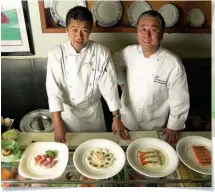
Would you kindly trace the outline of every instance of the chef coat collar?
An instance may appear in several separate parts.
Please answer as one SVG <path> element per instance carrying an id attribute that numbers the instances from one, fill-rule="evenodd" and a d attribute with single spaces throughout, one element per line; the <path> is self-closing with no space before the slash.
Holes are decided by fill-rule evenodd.
<path id="1" fill-rule="evenodd" d="M 84 48 L 83 47 L 80 53 L 77 53 L 74 47 L 71 45 L 70 40 L 68 42 L 69 49 L 69 53 L 73 55 L 77 55 L 83 53 L 87 51 L 87 54 L 90 50 L 89 48 L 90 46 L 90 42 L 88 39 L 87 44 Z"/>
<path id="2" fill-rule="evenodd" d="M 157 59 L 155 60 L 159 59 L 159 55 L 163 49 L 164 48 L 160 45 L 157 51 L 148 58 L 146 59 L 154 59 L 152 60 Z M 137 47 L 139 53 L 145 58 L 146 58 L 143 53 L 142 50 L 142 49 L 141 45 L 138 45 L 138 49 Z"/>

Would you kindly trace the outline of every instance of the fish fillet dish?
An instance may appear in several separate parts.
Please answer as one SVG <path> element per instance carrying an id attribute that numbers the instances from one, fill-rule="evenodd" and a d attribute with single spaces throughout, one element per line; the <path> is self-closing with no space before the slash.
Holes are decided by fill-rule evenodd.
<path id="1" fill-rule="evenodd" d="M 211 156 L 207 149 L 206 150 L 205 146 L 198 146 L 192 145 L 192 150 L 199 165 L 203 166 L 207 166 L 211 165 Z"/>
<path id="2" fill-rule="evenodd" d="M 156 149 L 152 148 L 146 148 L 144 149 L 140 149 L 137 153 L 137 159 L 139 163 L 142 167 L 153 169 L 161 169 L 162 167 L 165 163 L 166 159 L 163 153 L 160 151 Z"/>

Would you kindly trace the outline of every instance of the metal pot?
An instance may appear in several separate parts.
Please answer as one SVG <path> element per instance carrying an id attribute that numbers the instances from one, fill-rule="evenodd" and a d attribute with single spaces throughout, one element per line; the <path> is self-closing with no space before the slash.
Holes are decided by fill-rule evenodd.
<path id="1" fill-rule="evenodd" d="M 31 112 L 25 115 L 22 119 L 20 123 L 20 130 L 23 132 L 47 132 L 45 133 L 49 132 L 53 132 L 54 131 L 53 122 L 52 124 L 51 113 L 48 111 L 50 110 L 40 109 Z"/>

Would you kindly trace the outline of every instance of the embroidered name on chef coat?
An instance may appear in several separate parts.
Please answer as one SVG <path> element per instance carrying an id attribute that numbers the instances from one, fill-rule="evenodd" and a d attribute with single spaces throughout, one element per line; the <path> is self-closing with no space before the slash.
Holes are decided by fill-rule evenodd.
<path id="1" fill-rule="evenodd" d="M 154 80 L 153 80 L 155 83 L 166 84 L 166 81 L 159 79 L 161 78 L 157 75 L 152 75 L 154 76 Z"/>

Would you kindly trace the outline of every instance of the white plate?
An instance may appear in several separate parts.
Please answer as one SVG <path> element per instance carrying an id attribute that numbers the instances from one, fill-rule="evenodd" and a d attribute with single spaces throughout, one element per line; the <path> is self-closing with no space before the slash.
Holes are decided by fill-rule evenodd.
<path id="1" fill-rule="evenodd" d="M 167 143 L 161 140 L 156 138 L 152 138 L 148 137 L 149 138 L 141 138 L 136 140 L 129 145 L 126 152 L 127 159 L 132 168 L 141 174 L 142 174 L 149 177 L 154 177 L 158 178 L 163 177 L 169 175 L 177 169 L 179 160 L 175 150 Z M 142 167 L 139 163 L 137 159 L 137 152 L 141 149 L 146 148 L 150 148 L 148 147 L 153 148 L 159 150 L 165 157 L 165 162 L 161 169 L 153 169 Z"/>
<path id="2" fill-rule="evenodd" d="M 102 26 L 103 27 L 109 27 L 113 26 L 118 23 L 122 16 L 122 6 L 120 1 L 94 1 L 92 11 L 94 19 L 95 20 L 97 21 L 98 25 Z"/>
<path id="3" fill-rule="evenodd" d="M 74 165 L 79 172 L 83 175 L 89 178 L 96 179 L 106 179 L 111 177 L 115 175 L 121 171 L 124 166 L 126 158 L 125 159 L 125 154 L 121 147 L 119 145 L 112 141 L 104 139 L 94 139 L 85 142 L 80 145 L 75 151 L 73 158 Z M 113 153 L 116 159 L 113 165 L 105 170 L 103 171 L 96 171 L 91 169 L 86 165 L 85 160 L 85 155 L 91 150 L 96 149 L 98 148 L 102 148 L 107 149 L 112 153 Z"/>
<path id="4" fill-rule="evenodd" d="M 177 8 L 177 7 L 172 4 L 166 4 L 164 5 L 159 9 L 159 13 L 163 16 L 166 24 L 166 27 L 170 27 L 174 26 L 177 22 L 179 18 L 179 12 Z"/>
<path id="5" fill-rule="evenodd" d="M 147 2 L 143 1 L 135 1 L 129 6 L 128 11 L 128 17 L 129 21 L 132 26 L 137 27 L 137 22 L 140 15 L 144 12 L 152 9 L 150 5 Z"/>
<path id="6" fill-rule="evenodd" d="M 212 151 L 212 142 L 211 140 L 204 137 L 198 136 L 188 136 L 186 137 L 185 137 L 178 142 L 176 148 L 177 153 L 181 161 L 187 166 L 193 170 L 200 173 L 208 175 L 211 175 L 211 171 L 212 167 L 210 166 L 206 166 L 206 167 L 198 165 L 197 161 L 192 150 L 192 145 L 204 145 L 211 153 Z"/>
<path id="7" fill-rule="evenodd" d="M 54 179 L 62 175 L 67 165 L 68 159 L 68 148 L 65 144 L 54 142 L 37 142 L 28 145 L 21 158 L 18 170 L 20 175 L 24 177 L 36 180 Z M 43 155 L 48 150 L 52 150 L 57 151 L 57 155 L 56 160 L 58 161 L 54 167 L 47 169 L 35 164 L 34 161 L 34 157 L 38 155 Z"/>
<path id="8" fill-rule="evenodd" d="M 187 16 L 187 20 L 190 25 L 194 27 L 200 27 L 204 24 L 205 20 L 205 16 L 202 10 L 198 8 L 193 8 L 188 12 Z"/>
<path id="9" fill-rule="evenodd" d="M 66 26 L 66 15 L 69 10 L 70 9 L 76 6 L 82 6 L 86 7 L 86 3 L 85 0 L 74 0 L 70 1 L 60 0 L 51 0 L 50 5 L 50 12 L 54 20 L 58 23 L 63 26 Z"/>

